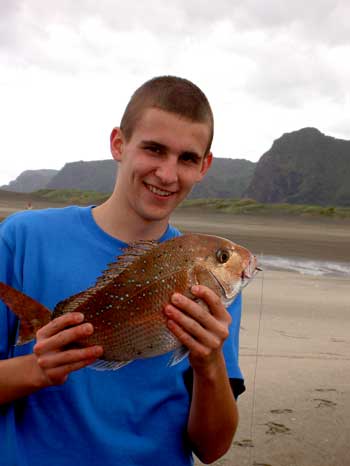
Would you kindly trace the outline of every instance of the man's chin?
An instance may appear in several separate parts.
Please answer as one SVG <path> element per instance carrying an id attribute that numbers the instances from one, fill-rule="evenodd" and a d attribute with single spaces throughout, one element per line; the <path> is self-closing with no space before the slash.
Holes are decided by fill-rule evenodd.
<path id="1" fill-rule="evenodd" d="M 170 217 L 173 212 L 178 206 L 182 201 L 182 199 L 177 198 L 170 201 L 172 202 L 166 202 L 167 205 L 147 204 L 141 207 L 139 212 L 143 218 L 145 220 L 149 222 L 164 221 L 168 221 Z"/>
<path id="2" fill-rule="evenodd" d="M 153 212 L 155 213 L 148 213 L 144 215 L 143 214 L 143 218 L 146 222 L 150 223 L 155 222 L 168 222 L 170 217 L 170 213 L 163 213 L 159 212 L 157 213 Z"/>
<path id="3" fill-rule="evenodd" d="M 161 221 L 167 222 L 169 219 L 175 207 L 172 206 L 171 208 L 155 208 L 145 209 L 142 213 L 141 215 L 145 221 L 150 222 L 163 222 Z"/>

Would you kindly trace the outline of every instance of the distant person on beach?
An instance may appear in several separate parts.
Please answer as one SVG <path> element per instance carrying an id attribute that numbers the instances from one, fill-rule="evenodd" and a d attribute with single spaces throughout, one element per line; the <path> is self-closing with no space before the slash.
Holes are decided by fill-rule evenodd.
<path id="1" fill-rule="evenodd" d="M 0 464 L 5 466 L 75 466 L 79 464 L 86 466 L 153 466 L 157 465 L 188 466 L 193 464 L 193 452 L 204 462 L 213 462 L 224 454 L 231 444 L 239 420 L 235 398 L 245 389 L 238 363 L 238 344 L 241 310 L 241 295 L 226 310 L 211 290 L 202 285 L 194 294 L 208 305 L 211 314 L 206 313 L 199 304 L 183 296 L 165 309 L 169 327 L 189 351 L 189 357 L 173 367 L 167 367 L 168 355 L 136 361 L 117 371 L 97 371 L 87 367 L 103 355 L 103 347 L 76 348 L 73 343 L 94 331 L 78 312 L 62 315 L 40 329 L 36 335 L 36 341 L 16 346 L 19 323 L 14 314 L 0 302 Z M 126 108 L 119 127 L 113 129 L 110 139 L 111 152 L 119 167 L 114 191 L 108 200 L 99 206 L 24 211 L 11 216 L 0 225 L 0 280 L 22 291 L 52 310 L 58 302 L 90 287 L 128 243 L 138 240 L 167 240 L 181 233 L 168 223 L 171 213 L 204 176 L 212 163 L 213 114 L 207 99 L 201 90 L 189 81 L 178 77 L 165 76 L 151 79 L 136 90 Z"/>

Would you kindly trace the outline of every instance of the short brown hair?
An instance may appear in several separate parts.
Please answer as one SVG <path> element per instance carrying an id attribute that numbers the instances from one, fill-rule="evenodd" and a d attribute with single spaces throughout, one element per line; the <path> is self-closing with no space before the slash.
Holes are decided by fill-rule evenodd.
<path id="1" fill-rule="evenodd" d="M 130 140 L 135 127 L 143 112 L 147 108 L 158 108 L 165 111 L 177 114 L 194 122 L 204 123 L 208 123 L 210 133 L 207 147 L 206 154 L 210 151 L 213 135 L 214 127 L 213 114 L 208 99 L 198 86 L 186 79 L 173 76 L 162 76 L 153 78 L 145 83 L 134 92 L 124 112 L 121 122 L 120 127 L 126 139 Z"/>

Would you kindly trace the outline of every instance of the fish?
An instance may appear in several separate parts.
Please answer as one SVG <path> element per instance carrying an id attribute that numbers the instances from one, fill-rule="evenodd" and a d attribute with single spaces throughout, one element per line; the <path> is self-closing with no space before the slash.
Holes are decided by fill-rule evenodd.
<path id="1" fill-rule="evenodd" d="M 168 365 L 172 366 L 180 362 L 188 355 L 188 351 L 167 327 L 167 319 L 163 311 L 165 306 L 170 300 L 173 293 L 178 292 L 196 301 L 210 312 L 205 303 L 194 296 L 191 292 L 191 287 L 198 284 L 207 286 L 217 294 L 224 305 L 228 306 L 255 275 L 258 270 L 256 258 L 249 250 L 227 239 L 216 236 L 192 233 L 180 236 L 161 243 L 154 241 L 138 241 L 130 244 L 107 268 L 91 287 L 58 303 L 52 312 L 37 301 L 0 281 L 0 298 L 20 318 L 20 329 L 17 344 L 23 344 L 34 339 L 37 330 L 59 316 L 69 312 L 79 312 L 84 314 L 84 321 L 92 323 L 94 330 L 93 334 L 79 341 L 78 346 L 102 345 L 104 350 L 103 357 L 88 367 L 98 370 L 117 370 L 135 360 L 153 357 L 172 352 Z"/>

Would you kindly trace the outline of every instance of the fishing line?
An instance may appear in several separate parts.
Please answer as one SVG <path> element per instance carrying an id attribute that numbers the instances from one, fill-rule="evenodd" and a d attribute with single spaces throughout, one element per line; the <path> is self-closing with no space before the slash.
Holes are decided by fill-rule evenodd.
<path id="1" fill-rule="evenodd" d="M 250 424 L 250 437 L 252 442 L 252 446 L 250 449 L 249 462 L 251 466 L 253 466 L 253 451 L 254 446 L 253 437 L 254 437 L 253 428 L 255 415 L 256 395 L 256 379 L 257 375 L 258 359 L 260 344 L 260 333 L 262 317 L 263 305 L 264 278 L 264 271 L 262 270 L 261 290 L 260 301 L 259 317 L 258 322 L 258 329 L 256 349 L 255 368 L 253 378 L 252 408 Z M 261 252 L 260 257 L 260 262 L 262 262 L 262 258 L 263 254 Z"/>

